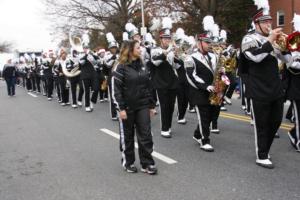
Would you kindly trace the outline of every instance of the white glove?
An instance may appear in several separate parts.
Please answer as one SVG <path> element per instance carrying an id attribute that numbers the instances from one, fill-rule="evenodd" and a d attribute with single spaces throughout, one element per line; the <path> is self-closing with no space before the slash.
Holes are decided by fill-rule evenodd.
<path id="1" fill-rule="evenodd" d="M 214 92 L 215 88 L 215 87 L 211 85 L 209 86 L 205 89 L 209 92 Z"/>

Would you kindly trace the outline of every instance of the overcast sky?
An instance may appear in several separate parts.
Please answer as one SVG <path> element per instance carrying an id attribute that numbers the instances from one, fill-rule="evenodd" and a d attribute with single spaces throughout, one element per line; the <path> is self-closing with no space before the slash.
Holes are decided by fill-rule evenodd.
<path id="1" fill-rule="evenodd" d="M 20 50 L 32 49 L 36 50 L 53 48 L 53 44 L 51 43 L 52 37 L 51 39 L 49 28 L 50 28 L 49 23 L 45 18 L 43 12 L 45 8 L 41 0 L 0 0 L 0 41 L 11 41 L 14 43 L 14 47 Z"/>

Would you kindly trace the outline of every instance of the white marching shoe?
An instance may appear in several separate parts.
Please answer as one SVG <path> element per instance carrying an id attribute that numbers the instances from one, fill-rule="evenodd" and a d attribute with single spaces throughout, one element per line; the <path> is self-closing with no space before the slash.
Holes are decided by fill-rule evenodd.
<path id="1" fill-rule="evenodd" d="M 230 99 L 231 98 L 229 98 L 226 96 L 224 96 L 224 99 L 227 104 L 232 105 L 232 103 Z"/>
<path id="2" fill-rule="evenodd" d="M 201 149 L 204 151 L 209 152 L 213 152 L 214 150 L 214 148 L 209 144 L 204 144 L 206 145 L 201 145 L 200 148 Z"/>
<path id="3" fill-rule="evenodd" d="M 187 122 L 188 121 L 184 118 L 179 120 L 176 122 L 179 124 L 186 124 Z"/>
<path id="4" fill-rule="evenodd" d="M 78 106 L 76 104 L 72 104 L 72 108 L 77 108 Z"/>
<path id="5" fill-rule="evenodd" d="M 272 169 L 274 168 L 274 166 L 270 159 L 269 158 L 267 159 L 256 159 L 256 163 L 257 165 L 265 168 Z"/>
<path id="6" fill-rule="evenodd" d="M 86 107 L 85 110 L 87 112 L 92 112 L 92 109 L 90 107 Z"/>
<path id="7" fill-rule="evenodd" d="M 161 131 L 161 136 L 165 138 L 171 138 L 172 137 L 171 134 L 170 130 L 168 131 Z"/>
<path id="8" fill-rule="evenodd" d="M 77 104 L 78 106 L 82 106 L 82 102 L 80 101 L 78 101 Z"/>

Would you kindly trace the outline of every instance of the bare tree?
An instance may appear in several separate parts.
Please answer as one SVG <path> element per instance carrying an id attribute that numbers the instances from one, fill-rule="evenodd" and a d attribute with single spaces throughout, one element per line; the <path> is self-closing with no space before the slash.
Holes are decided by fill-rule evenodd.
<path id="1" fill-rule="evenodd" d="M 11 51 L 13 46 L 14 45 L 10 42 L 6 41 L 2 41 L 1 43 L 0 41 L 0 53 L 6 53 Z"/>

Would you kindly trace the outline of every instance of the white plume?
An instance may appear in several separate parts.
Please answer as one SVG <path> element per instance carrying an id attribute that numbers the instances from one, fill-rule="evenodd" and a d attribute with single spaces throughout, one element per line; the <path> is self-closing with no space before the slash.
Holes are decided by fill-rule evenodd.
<path id="1" fill-rule="evenodd" d="M 138 30 L 137 29 L 132 23 L 127 23 L 125 26 L 125 30 L 128 32 L 130 32 L 134 30 Z"/>
<path id="2" fill-rule="evenodd" d="M 191 36 L 189 36 L 188 39 L 189 44 L 192 46 L 196 45 L 196 42 L 195 37 Z"/>
<path id="3" fill-rule="evenodd" d="M 26 53 L 25 52 L 24 56 L 27 61 L 31 61 L 31 57 Z"/>
<path id="4" fill-rule="evenodd" d="M 145 36 L 145 41 L 152 43 L 153 43 L 154 40 L 151 34 L 152 33 L 147 33 Z"/>
<path id="5" fill-rule="evenodd" d="M 112 42 L 116 41 L 115 40 L 115 39 L 112 33 L 110 32 L 106 34 L 106 38 L 109 43 Z"/>
<path id="6" fill-rule="evenodd" d="M 214 23 L 215 25 L 214 18 L 212 16 L 208 15 L 209 16 L 205 16 L 203 19 L 203 27 L 205 31 L 210 31 L 211 33 L 214 28 Z"/>
<path id="7" fill-rule="evenodd" d="M 294 23 L 294 29 L 295 31 L 299 31 L 300 33 L 300 15 L 297 15 L 295 12 L 294 17 L 292 22 Z"/>
<path id="8" fill-rule="evenodd" d="M 225 30 L 221 30 L 220 33 L 220 38 L 224 39 L 225 41 L 227 38 L 227 32 Z"/>
<path id="9" fill-rule="evenodd" d="M 24 63 L 25 61 L 25 59 L 22 55 L 19 59 L 19 61 Z"/>
<path id="10" fill-rule="evenodd" d="M 89 36 L 87 32 L 85 32 L 82 36 L 82 42 L 87 45 L 89 44 L 90 40 Z"/>
<path id="11" fill-rule="evenodd" d="M 31 57 L 33 60 L 36 58 L 36 55 L 33 53 L 32 52 Z"/>
<path id="12" fill-rule="evenodd" d="M 173 23 L 171 18 L 169 17 L 164 17 L 162 21 L 162 29 L 172 29 L 172 23 Z"/>
<path id="13" fill-rule="evenodd" d="M 182 28 L 178 28 L 176 31 L 175 36 L 176 36 L 176 40 L 179 40 L 184 39 L 185 33 L 183 29 Z"/>
<path id="14" fill-rule="evenodd" d="M 129 37 L 127 32 L 123 32 L 123 41 L 128 41 L 129 39 Z"/>
<path id="15" fill-rule="evenodd" d="M 269 15 L 270 8 L 269 3 L 269 1 L 267 0 L 254 0 L 254 3 L 258 8 L 259 9 L 263 8 L 263 11 L 264 15 Z"/>
<path id="16" fill-rule="evenodd" d="M 220 35 L 220 30 L 218 25 L 216 24 L 214 24 L 212 31 L 213 38 L 214 37 L 219 37 Z"/>
<path id="17" fill-rule="evenodd" d="M 149 29 L 150 31 L 154 31 L 159 29 L 161 25 L 161 20 L 158 18 L 153 18 L 152 21 L 152 25 Z"/>

